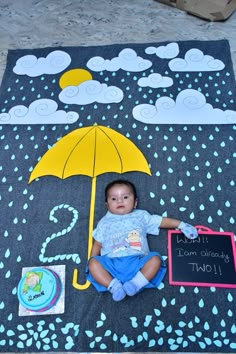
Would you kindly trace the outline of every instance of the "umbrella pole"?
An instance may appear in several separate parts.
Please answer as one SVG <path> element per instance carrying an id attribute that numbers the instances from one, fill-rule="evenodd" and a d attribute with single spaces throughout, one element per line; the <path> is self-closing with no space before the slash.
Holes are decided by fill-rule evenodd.
<path id="1" fill-rule="evenodd" d="M 92 246 L 92 234 L 94 223 L 94 213 L 95 207 L 96 187 L 96 177 L 95 175 L 92 179 L 91 195 L 90 202 L 90 208 L 89 223 L 89 227 L 88 246 L 88 252 L 87 259 L 91 258 L 90 257 Z M 78 275 L 78 270 L 76 269 L 74 269 L 73 274 L 73 278 L 72 283 L 73 287 L 80 290 L 84 290 L 88 288 L 90 285 L 90 283 L 87 279 L 86 282 L 83 284 L 79 284 L 77 283 Z"/>

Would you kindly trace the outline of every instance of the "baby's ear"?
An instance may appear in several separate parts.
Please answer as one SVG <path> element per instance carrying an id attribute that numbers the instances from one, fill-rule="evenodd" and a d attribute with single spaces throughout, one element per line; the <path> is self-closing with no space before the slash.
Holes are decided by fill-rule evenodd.
<path id="1" fill-rule="evenodd" d="M 137 197 L 134 204 L 134 208 L 136 208 L 138 203 L 138 199 Z"/>

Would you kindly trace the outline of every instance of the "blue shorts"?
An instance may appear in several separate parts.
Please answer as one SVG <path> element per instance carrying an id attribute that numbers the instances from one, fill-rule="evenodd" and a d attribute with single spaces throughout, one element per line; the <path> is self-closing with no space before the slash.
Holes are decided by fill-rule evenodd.
<path id="1" fill-rule="evenodd" d="M 154 256 L 158 256 L 162 262 L 161 267 L 158 272 L 155 276 L 144 288 L 155 288 L 159 286 L 165 275 L 167 270 L 164 260 L 158 252 L 150 252 L 146 255 L 136 255 L 121 257 L 116 257 L 112 258 L 105 256 L 93 256 L 103 267 L 105 269 L 110 273 L 113 278 L 117 278 L 122 283 L 131 280 L 137 273 L 145 264 L 148 260 Z M 99 292 L 109 291 L 108 289 L 96 282 L 87 269 L 87 278 Z"/>

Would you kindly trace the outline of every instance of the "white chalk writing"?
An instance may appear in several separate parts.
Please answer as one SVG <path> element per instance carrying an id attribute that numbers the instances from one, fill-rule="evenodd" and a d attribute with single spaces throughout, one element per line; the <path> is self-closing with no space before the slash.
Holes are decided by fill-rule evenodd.
<path id="1" fill-rule="evenodd" d="M 229 263 L 230 262 L 230 258 L 228 254 L 223 251 L 219 252 L 217 252 L 207 249 L 207 248 L 198 252 L 197 250 L 187 250 L 183 248 L 176 248 L 177 257 L 196 257 L 198 256 L 212 258 L 217 258 L 225 262 L 225 263 Z"/>
<path id="2" fill-rule="evenodd" d="M 212 273 L 214 273 L 216 275 L 222 275 L 221 267 L 218 265 L 213 265 L 207 264 L 201 263 L 203 264 L 196 263 L 192 263 L 192 262 L 187 264 L 191 265 L 191 270 L 194 272 Z"/>

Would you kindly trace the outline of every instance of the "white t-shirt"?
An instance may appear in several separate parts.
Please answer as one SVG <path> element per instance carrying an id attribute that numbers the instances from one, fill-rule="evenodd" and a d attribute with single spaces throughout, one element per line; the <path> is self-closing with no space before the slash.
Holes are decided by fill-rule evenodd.
<path id="1" fill-rule="evenodd" d="M 105 255 L 109 257 L 119 257 L 140 254 L 146 254 L 150 251 L 149 248 L 147 238 L 147 234 L 158 235 L 159 233 L 162 217 L 158 215 L 151 215 L 148 211 L 135 209 L 131 213 L 123 215 L 112 214 L 108 211 L 104 217 L 99 221 L 97 227 L 93 232 L 93 238 L 102 244 L 101 255 Z"/>

